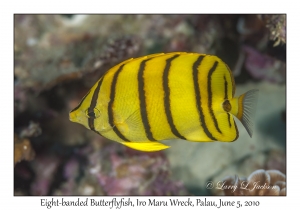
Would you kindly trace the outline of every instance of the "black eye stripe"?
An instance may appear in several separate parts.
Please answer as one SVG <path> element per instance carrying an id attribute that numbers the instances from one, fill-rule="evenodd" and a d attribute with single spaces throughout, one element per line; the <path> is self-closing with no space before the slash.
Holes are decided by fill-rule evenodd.
<path id="1" fill-rule="evenodd" d="M 100 111 L 96 108 L 95 108 L 92 110 L 90 110 L 90 108 L 86 110 L 86 114 L 88 118 L 94 119 L 99 117 L 100 115 Z"/>
<path id="2" fill-rule="evenodd" d="M 92 118 L 96 118 L 94 117 L 96 116 L 94 112 L 92 111 L 93 112 L 88 112 L 88 116 Z"/>

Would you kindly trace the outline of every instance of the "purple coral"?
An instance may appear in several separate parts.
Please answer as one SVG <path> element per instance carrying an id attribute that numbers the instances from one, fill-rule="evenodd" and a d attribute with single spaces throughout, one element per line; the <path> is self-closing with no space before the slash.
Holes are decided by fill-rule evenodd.
<path id="1" fill-rule="evenodd" d="M 30 190 L 32 195 L 48 195 L 50 186 L 52 182 L 55 177 L 54 175 L 59 165 L 60 160 L 57 157 L 49 155 L 44 155 L 37 157 L 32 163 L 32 167 L 36 175 L 35 179 L 32 185 Z"/>
<path id="2" fill-rule="evenodd" d="M 99 182 L 107 193 L 109 195 L 156 195 L 177 194 L 179 190 L 183 190 L 181 185 L 176 184 L 174 185 L 168 178 L 168 163 L 166 159 L 162 157 L 158 156 L 155 158 L 151 158 L 147 155 L 142 155 L 130 157 L 129 159 L 125 159 L 119 156 L 113 154 L 111 157 L 112 167 L 112 171 L 107 175 L 100 173 L 98 175 Z"/>
<path id="3" fill-rule="evenodd" d="M 285 81 L 285 64 L 284 64 L 280 61 L 273 58 L 267 55 L 263 54 L 259 52 L 253 48 L 248 46 L 243 46 L 243 51 L 246 55 L 245 63 L 245 67 L 250 74 L 255 78 L 260 79 L 264 79 L 271 82 L 277 83 L 281 83 Z"/>
<path id="4" fill-rule="evenodd" d="M 97 152 L 89 156 L 95 160 L 96 156 L 98 161 L 90 161 L 94 165 L 90 165 L 89 173 L 97 177 L 98 182 L 107 195 L 183 195 L 188 193 L 180 182 L 175 182 L 170 179 L 170 167 L 166 158 L 162 152 L 150 153 L 144 153 L 131 150 L 125 147 L 125 151 L 117 153 L 120 147 L 114 145 L 109 145 L 101 151 L 105 153 L 108 151 L 114 150 L 114 152 L 110 152 L 106 155 L 103 156 Z M 110 167 L 105 166 L 106 162 L 108 162 Z M 99 155 L 103 157 L 101 163 L 100 160 Z"/>

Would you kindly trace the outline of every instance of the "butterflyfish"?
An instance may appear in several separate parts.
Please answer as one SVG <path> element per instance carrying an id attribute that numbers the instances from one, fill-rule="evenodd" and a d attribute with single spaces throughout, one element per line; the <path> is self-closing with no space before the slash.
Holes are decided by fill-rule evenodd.
<path id="1" fill-rule="evenodd" d="M 179 139 L 197 142 L 231 142 L 237 140 L 239 133 L 234 117 L 238 118 L 252 138 L 254 121 L 253 122 L 258 90 L 251 90 L 235 98 L 235 84 L 233 76 L 228 66 L 217 56 L 196 53 L 174 52 L 154 54 L 137 58 L 132 58 L 122 62 L 108 70 L 96 83 L 84 97 L 77 107 L 70 111 L 69 117 L 72 122 L 78 123 L 108 139 L 115 141 L 134 149 L 142 151 L 158 151 L 170 147 L 159 142 L 163 140 Z"/>

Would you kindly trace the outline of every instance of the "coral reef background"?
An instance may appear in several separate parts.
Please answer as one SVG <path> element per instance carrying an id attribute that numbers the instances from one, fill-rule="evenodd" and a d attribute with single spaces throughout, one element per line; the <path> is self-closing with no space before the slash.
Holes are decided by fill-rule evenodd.
<path id="1" fill-rule="evenodd" d="M 253 172 L 259 169 L 267 171 L 278 170 L 281 175 L 286 173 L 286 15 L 187 15 L 14 15 L 14 138 L 14 195 L 225 195 L 224 190 L 216 190 L 216 186 L 208 188 L 207 183 L 217 183 L 230 176 L 247 177 Z M 111 67 L 128 58 L 154 53 L 175 51 L 195 52 L 216 55 L 226 62 L 233 72 L 237 86 L 236 96 L 254 88 L 260 89 L 253 138 L 250 138 L 241 123 L 237 122 L 240 133 L 239 139 L 231 143 L 198 143 L 182 141 L 165 141 L 172 147 L 165 151 L 150 153 L 138 152 L 106 139 L 79 125 L 69 121 L 68 114 L 78 103 L 100 76 Z M 244 180 L 232 178 L 231 182 Z M 260 177 L 266 180 L 266 175 Z"/>

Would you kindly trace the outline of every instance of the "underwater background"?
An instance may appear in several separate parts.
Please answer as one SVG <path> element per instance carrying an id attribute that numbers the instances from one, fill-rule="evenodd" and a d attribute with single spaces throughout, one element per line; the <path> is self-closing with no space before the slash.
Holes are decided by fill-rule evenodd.
<path id="1" fill-rule="evenodd" d="M 199 15 L 179 15 L 14 15 L 14 195 L 224 195 L 231 194 L 222 189 L 217 189 L 217 183 L 228 178 L 237 176 L 243 179 L 259 169 L 266 170 L 256 180 L 265 180 L 268 175 L 268 170 L 275 170 L 280 176 L 279 189 L 285 188 L 286 156 L 286 14 L 255 15 Z M 148 153 L 136 151 L 104 138 L 78 124 L 69 121 L 69 111 L 75 107 L 92 86 L 107 70 L 125 59 L 156 53 L 177 52 L 193 52 L 217 55 L 229 66 L 233 73 L 236 84 L 236 97 L 251 89 L 259 89 L 259 94 L 256 113 L 253 138 L 251 138 L 238 120 L 236 121 L 240 135 L 237 141 L 229 143 L 216 142 L 212 143 L 191 142 L 175 140 L 162 142 L 172 147 L 164 151 Z M 257 191 L 257 195 L 269 194 Z"/>

